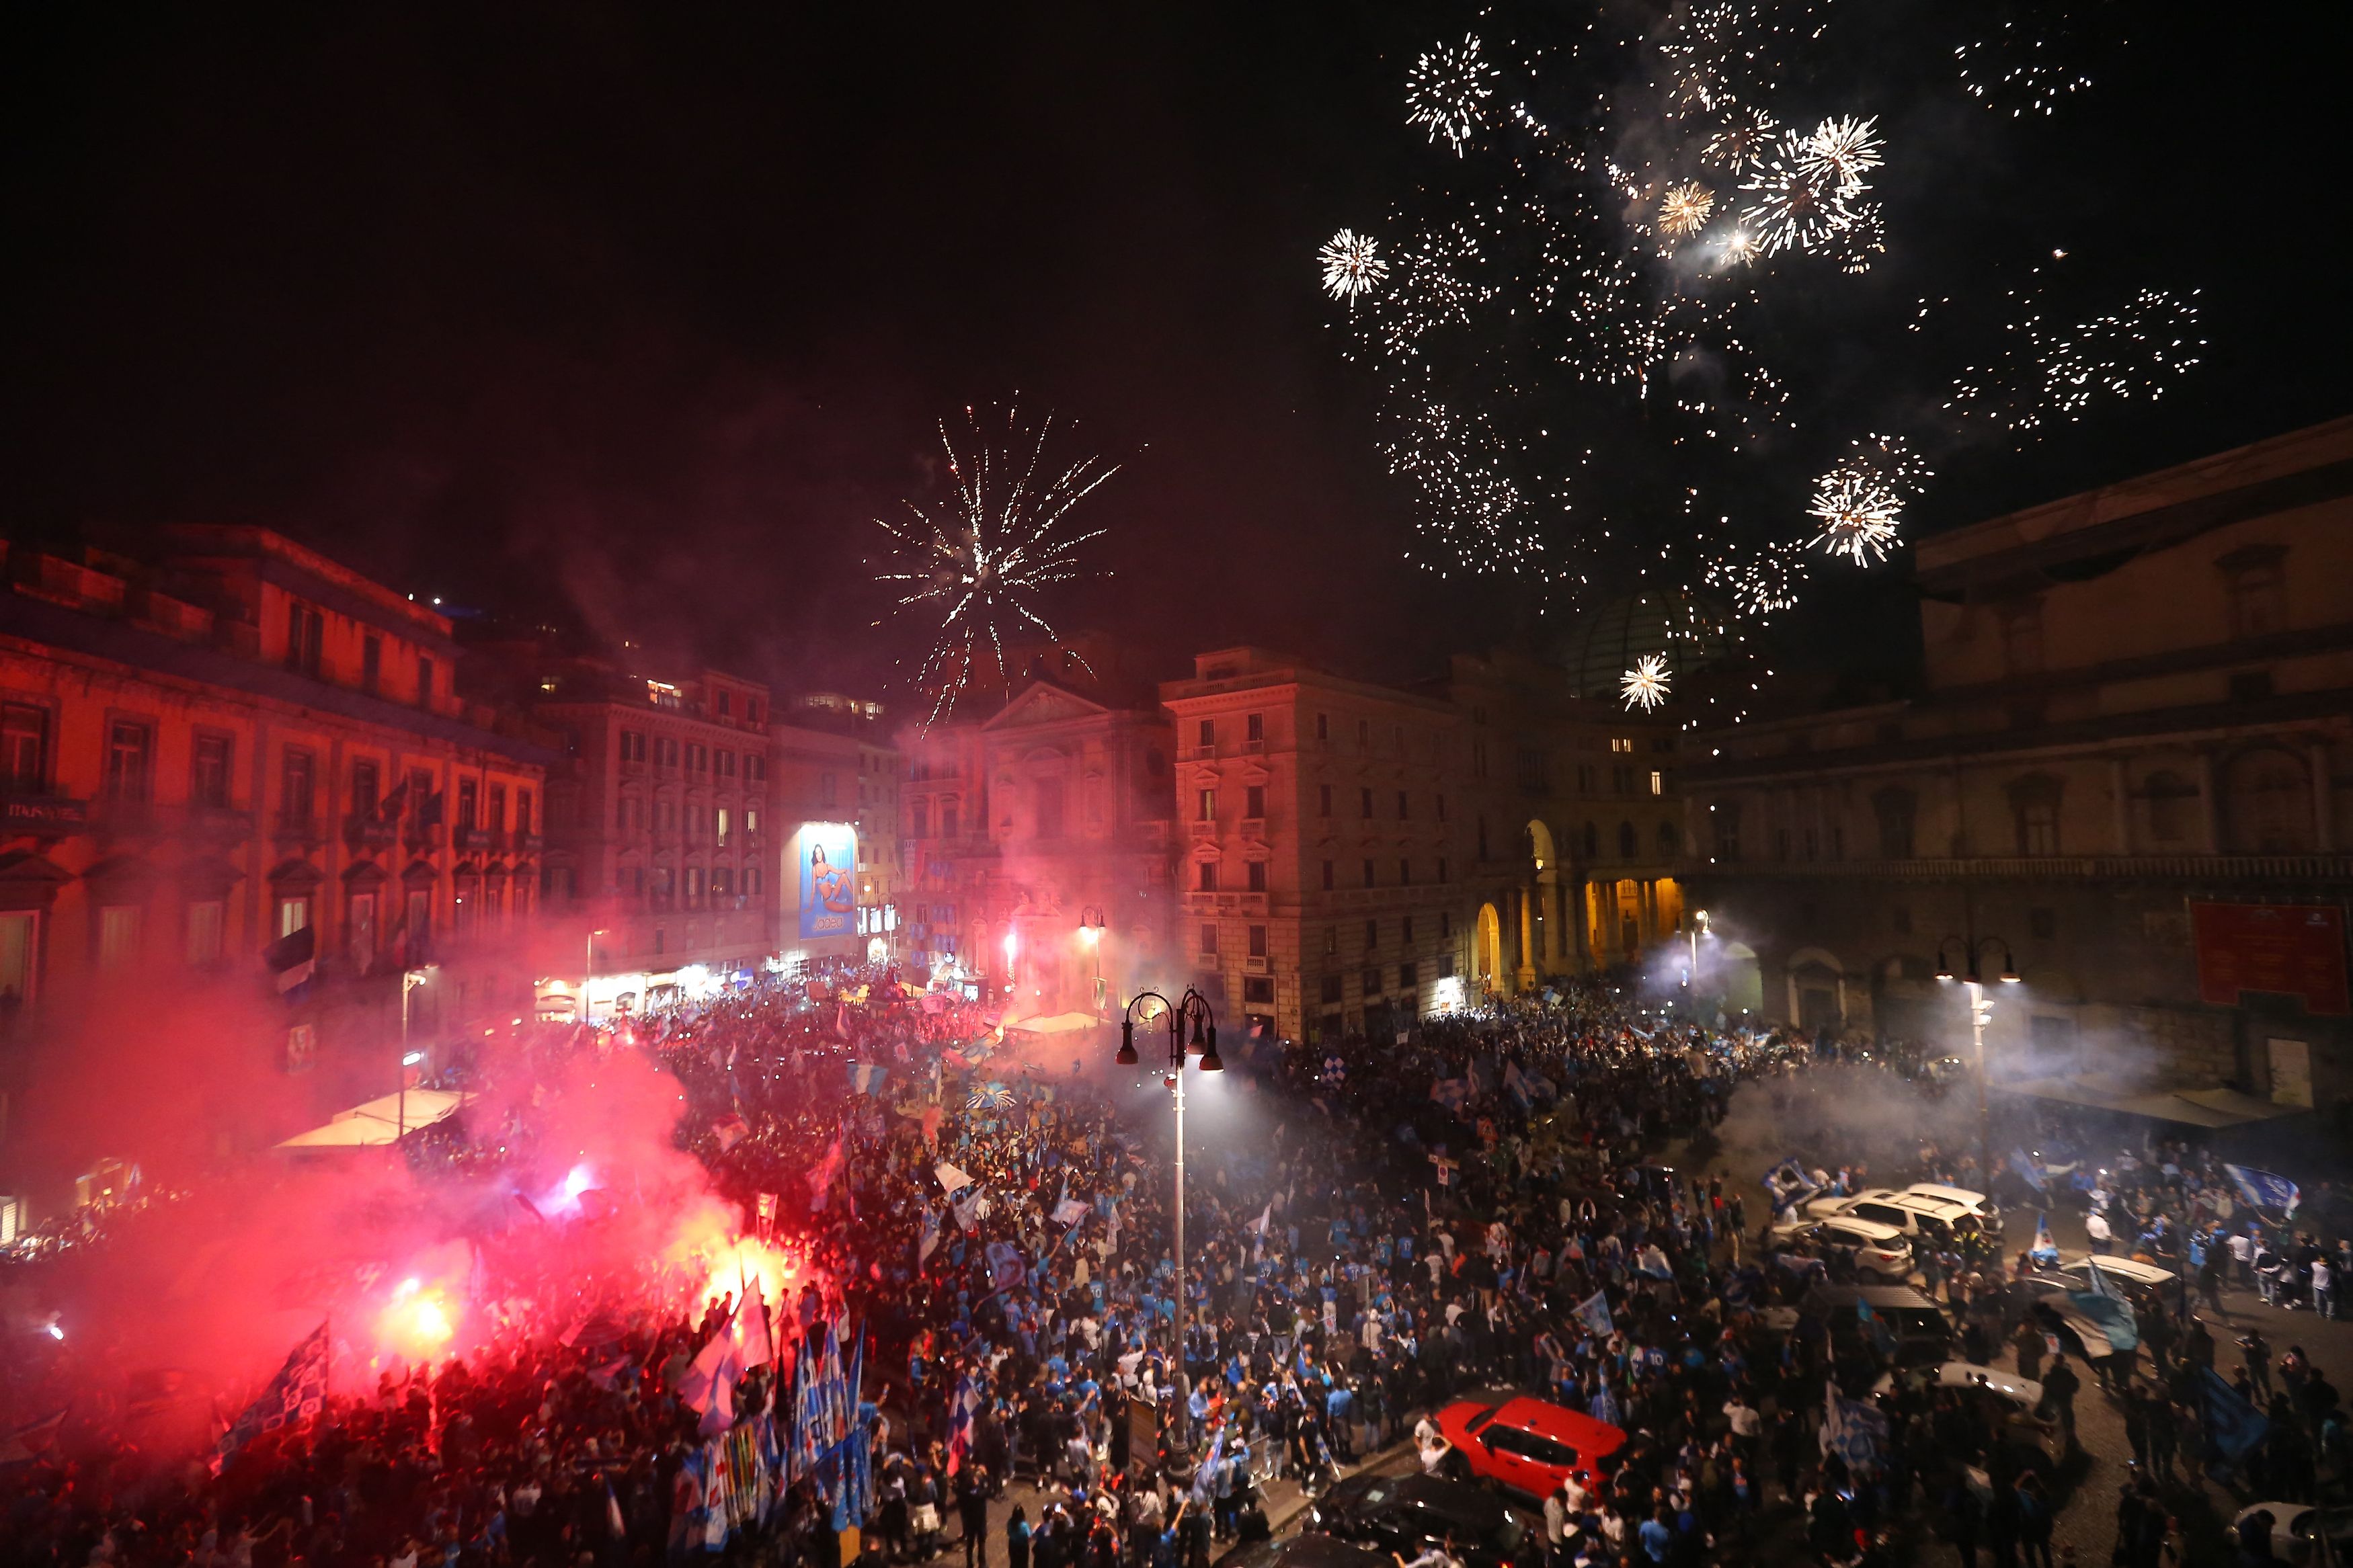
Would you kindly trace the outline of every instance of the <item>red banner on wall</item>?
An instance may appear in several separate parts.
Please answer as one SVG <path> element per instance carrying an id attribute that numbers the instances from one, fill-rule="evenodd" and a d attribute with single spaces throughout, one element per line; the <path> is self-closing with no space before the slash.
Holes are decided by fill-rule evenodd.
<path id="1" fill-rule="evenodd" d="M 2349 1011 L 2343 911 L 2336 906 L 2290 906 L 2193 903 L 2191 907 L 2201 1000 L 2214 1005 L 2235 1005 L 2245 990 L 2301 996 L 2308 1013 L 2342 1016 Z"/>

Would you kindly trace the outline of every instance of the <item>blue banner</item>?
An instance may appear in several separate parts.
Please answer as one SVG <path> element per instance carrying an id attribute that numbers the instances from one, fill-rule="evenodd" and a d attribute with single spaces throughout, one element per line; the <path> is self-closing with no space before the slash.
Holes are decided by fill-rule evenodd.
<path id="1" fill-rule="evenodd" d="M 2226 1163 L 2223 1169 L 2244 1199 L 2257 1207 L 2277 1209 L 2292 1215 L 2300 1202 L 2300 1190 L 2296 1184 L 2274 1173 Z"/>

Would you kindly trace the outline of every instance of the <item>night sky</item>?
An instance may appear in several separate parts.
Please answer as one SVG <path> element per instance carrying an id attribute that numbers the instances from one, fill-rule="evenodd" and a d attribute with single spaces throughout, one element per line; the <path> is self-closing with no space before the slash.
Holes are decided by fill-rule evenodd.
<path id="1" fill-rule="evenodd" d="M 870 626 L 889 603 L 869 578 L 881 534 L 866 520 L 934 481 L 935 418 L 1008 395 L 1080 424 L 1074 445 L 1126 464 L 1092 502 L 1114 578 L 1062 604 L 1062 622 L 1131 632 L 1161 658 L 1252 637 L 1396 679 L 1528 622 L 1523 595 L 1425 577 L 1401 563 L 1410 519 L 1374 452 L 1366 391 L 1340 361 L 1312 253 L 1335 226 L 1378 217 L 1427 149 L 1403 121 L 1400 80 L 1418 49 L 1472 24 L 1465 6 L 1291 3 L 1241 6 L 787 7 L 424 6 L 244 11 L 56 7 L 5 50 L 7 293 L 1 437 L 16 539 L 125 542 L 170 520 L 262 521 L 418 594 L 515 615 L 572 613 L 595 630 L 797 684 L 876 687 L 921 641 L 914 627 Z M 1924 522 L 1965 521 L 2345 412 L 2343 270 L 2321 245 L 2342 121 L 2328 49 L 2280 11 L 2255 26 L 2208 12 L 2093 7 L 2103 84 L 2052 123 L 2070 155 L 2048 166 L 1988 166 L 1982 183 L 2073 245 L 2104 245 L 2171 288 L 2202 288 L 2211 359 L 2165 403 L 2072 428 L 2024 458 L 1960 463 Z M 1835 663 L 1860 592 L 1902 622 L 1893 571 L 1828 595 L 1784 636 Z"/>

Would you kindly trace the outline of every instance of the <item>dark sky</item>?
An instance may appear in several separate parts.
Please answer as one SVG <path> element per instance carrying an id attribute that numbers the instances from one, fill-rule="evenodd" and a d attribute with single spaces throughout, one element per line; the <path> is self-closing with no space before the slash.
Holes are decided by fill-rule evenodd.
<path id="1" fill-rule="evenodd" d="M 1127 464 L 1092 502 L 1114 581 L 1063 605 L 1063 620 L 1134 632 L 1166 654 L 1254 637 L 1390 676 L 1492 637 L 1525 607 L 1403 566 L 1408 518 L 1373 453 L 1365 396 L 1336 355 L 1311 254 L 1335 226 L 1380 215 L 1419 142 L 1401 122 L 1400 78 L 1414 51 L 1464 26 L 1465 8 L 1385 4 L 1142 5 L 1045 6 L 384 6 L 244 11 L 55 7 L 5 52 L 7 234 L 17 280 L 0 312 L 12 534 L 130 538 L 164 520 L 262 521 L 410 589 L 488 606 L 572 603 L 595 626 L 800 683 L 875 684 L 918 640 L 911 627 L 868 628 L 887 602 L 868 580 L 873 515 L 929 483 L 937 416 L 1012 395 L 1081 423 L 1075 444 Z M 2151 417 L 2081 431 L 2020 463 L 1978 466 L 1942 504 L 1973 516 L 2341 412 L 2344 331 L 2314 231 L 2279 223 L 2316 179 L 2293 152 L 2338 133 L 2318 43 L 2181 8 L 2182 23 L 2145 20 L 2076 124 L 2115 166 L 2082 200 L 2129 205 L 2174 286 L 2205 288 L 2215 362 Z M 2075 191 L 2022 195 L 2064 212 Z"/>

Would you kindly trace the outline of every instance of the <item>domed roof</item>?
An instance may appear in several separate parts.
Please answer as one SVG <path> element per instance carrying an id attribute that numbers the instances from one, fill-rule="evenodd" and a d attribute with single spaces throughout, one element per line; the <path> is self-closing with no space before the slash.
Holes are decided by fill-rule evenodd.
<path id="1" fill-rule="evenodd" d="M 1576 693 L 1588 698 L 1617 700 L 1623 675 L 1645 656 L 1663 656 L 1671 671 L 1679 676 L 1711 662 L 1722 652 L 1721 610 L 1709 600 L 1676 590 L 1648 590 L 1612 599 L 1580 616 L 1564 647 L 1564 662 Z"/>

